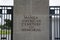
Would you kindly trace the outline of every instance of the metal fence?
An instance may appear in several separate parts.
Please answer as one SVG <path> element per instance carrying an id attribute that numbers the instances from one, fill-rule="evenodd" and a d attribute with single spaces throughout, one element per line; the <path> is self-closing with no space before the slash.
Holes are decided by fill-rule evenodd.
<path id="1" fill-rule="evenodd" d="M 0 40 L 13 40 L 13 6 L 0 6 Z"/>
<path id="2" fill-rule="evenodd" d="M 50 6 L 49 8 L 49 12 L 50 24 L 50 29 L 49 27 L 50 31 L 50 40 L 60 40 L 60 6 Z"/>

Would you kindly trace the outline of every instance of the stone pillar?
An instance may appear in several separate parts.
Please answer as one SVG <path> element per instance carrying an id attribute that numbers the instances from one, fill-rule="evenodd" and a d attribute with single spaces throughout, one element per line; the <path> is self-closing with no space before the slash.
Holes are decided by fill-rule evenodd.
<path id="1" fill-rule="evenodd" d="M 49 13 L 49 9 L 48 6 L 49 8 L 48 2 L 49 4 L 49 0 L 13 0 L 15 1 L 14 4 L 15 4 L 14 7 L 13 22 L 13 40 L 49 40 L 49 14 L 48 11 Z"/>

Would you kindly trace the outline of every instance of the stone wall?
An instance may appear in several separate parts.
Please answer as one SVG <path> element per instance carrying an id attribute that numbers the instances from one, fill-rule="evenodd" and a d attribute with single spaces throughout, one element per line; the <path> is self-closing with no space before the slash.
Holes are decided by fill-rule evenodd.
<path id="1" fill-rule="evenodd" d="M 13 40 L 49 40 L 49 10 L 48 6 L 49 8 L 48 2 L 49 4 L 49 0 L 13 0 L 15 1 L 14 4 L 14 9 L 13 22 Z"/>

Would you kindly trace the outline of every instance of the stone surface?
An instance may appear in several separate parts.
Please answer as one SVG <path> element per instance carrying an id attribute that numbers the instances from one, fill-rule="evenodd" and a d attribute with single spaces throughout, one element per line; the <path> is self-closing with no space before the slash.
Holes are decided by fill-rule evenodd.
<path id="1" fill-rule="evenodd" d="M 48 18 L 49 14 L 49 10 L 48 6 L 49 8 L 48 2 L 49 4 L 48 0 L 15 0 L 14 5 L 15 3 L 14 7 L 14 11 L 13 20 L 14 25 L 13 23 L 13 40 L 49 40 L 49 16 Z M 27 17 L 31 16 L 29 19 L 31 20 L 35 20 L 33 19 L 31 17 L 35 16 L 36 18 L 37 16 L 40 21 L 41 19 L 40 25 L 36 26 L 32 25 L 34 26 L 30 25 L 24 26 L 21 26 L 22 21 L 24 18 L 24 16 L 29 16 Z M 30 27 L 34 27 L 32 28 L 38 29 L 39 27 L 40 31 L 25 31 L 27 30 L 23 31 L 20 30 L 24 28 L 28 29 Z M 26 19 L 26 20 L 30 21 L 27 19 Z M 30 23 L 32 22 L 27 22 Z M 38 19 L 34 19 L 36 20 Z M 26 22 L 25 21 L 25 23 L 26 23 Z M 33 21 L 33 23 L 34 23 L 34 22 Z M 36 22 L 35 21 L 35 23 L 36 23 Z M 31 18 L 31 19 L 30 19 L 30 18 Z"/>

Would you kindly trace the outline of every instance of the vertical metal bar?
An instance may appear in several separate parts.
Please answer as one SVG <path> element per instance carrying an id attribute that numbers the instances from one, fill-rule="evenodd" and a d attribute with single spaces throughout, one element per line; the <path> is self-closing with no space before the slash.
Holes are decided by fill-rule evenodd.
<path id="1" fill-rule="evenodd" d="M 3 13 L 3 19 L 1 20 L 4 20 L 5 8 L 4 6 L 3 8 L 4 12 Z M 4 34 L 2 34 L 2 39 L 4 40 Z M 4 31 L 4 27 L 2 31 L 3 33 Z M 4 24 L 4 23 L 3 22 L 3 24 Z"/>
<path id="2" fill-rule="evenodd" d="M 8 37 L 8 29 L 6 29 L 7 36 L 6 34 L 7 40 L 9 40 Z M 8 15 L 9 14 L 6 14 L 6 21 L 8 18 L 7 19 Z M 7 22 L 6 25 L 7 26 Z M 9 27 L 7 27 L 7 28 L 8 28 Z"/>
<path id="3" fill-rule="evenodd" d="M 59 16 L 55 15 L 55 40 L 59 40 L 57 39 L 58 37 L 58 17 Z"/>
<path id="4" fill-rule="evenodd" d="M 54 40 L 55 40 L 55 25 L 56 21 L 55 23 L 56 20 L 55 15 L 55 11 L 54 12 Z M 54 11 L 55 9 L 55 8 L 54 6 Z"/>
<path id="5" fill-rule="evenodd" d="M 55 26 L 54 30 L 55 28 L 54 33 L 54 40 L 55 39 L 56 40 L 57 40 L 59 39 L 56 39 L 55 38 L 57 38 L 58 37 L 58 22 L 57 18 L 58 20 L 57 15 L 55 15 L 54 23 L 55 21 L 54 26 L 55 24 L 54 28 Z"/>
<path id="6" fill-rule="evenodd" d="M 56 14 L 58 14 L 58 10 L 56 9 L 55 9 L 56 11 L 54 12 L 57 12 L 57 13 L 55 13 L 55 35 L 55 40 L 59 40 L 57 39 L 56 38 L 58 38 L 58 15 Z"/>
<path id="7" fill-rule="evenodd" d="M 49 40 L 52 40 L 52 33 L 51 35 L 52 31 L 52 16 L 49 16 L 49 20 L 50 18 L 49 22 L 50 26 L 49 24 L 49 32 L 50 30 L 49 35 L 50 35 Z"/>
<path id="8" fill-rule="evenodd" d="M 60 9 L 59 9 L 59 38 L 60 38 Z M 60 7 L 59 7 L 60 8 Z"/>
<path id="9" fill-rule="evenodd" d="M 55 40 L 55 14 L 54 16 L 54 40 Z M 55 10 L 55 9 L 54 8 L 54 10 Z"/>
<path id="10" fill-rule="evenodd" d="M 4 18 L 5 10 L 5 6 L 4 9 L 3 8 L 4 11 L 3 16 Z M 4 38 L 4 34 L 3 33 L 3 38 Z M 4 33 L 4 28 L 3 31 Z M 3 18 L 3 20 L 4 20 L 4 19 Z M 4 40 L 4 39 L 3 39 L 3 40 Z"/>
<path id="11" fill-rule="evenodd" d="M 2 26 L 1 28 L 1 40 L 2 40 Z M 1 27 L 2 25 L 2 17 L 1 18 Z M 2 16 L 2 14 L 0 15 Z"/>
<path id="12" fill-rule="evenodd" d="M 58 39 L 59 37 L 59 15 L 58 17 Z"/>
<path id="13" fill-rule="evenodd" d="M 9 16 L 9 21 L 10 19 L 10 14 L 8 14 Z M 8 40 L 9 40 L 9 34 L 8 35 Z M 8 32 L 9 33 L 9 29 Z"/>
<path id="14" fill-rule="evenodd" d="M 52 40 L 54 40 L 54 15 L 52 15 Z"/>
<path id="15" fill-rule="evenodd" d="M 6 13 L 6 20 L 7 20 L 7 13 Z M 7 34 L 7 29 L 6 29 L 6 34 Z M 8 36 L 6 35 L 6 38 L 8 38 Z M 8 40 L 8 39 L 5 39 Z M 8 26 L 6 25 L 6 26 Z M 7 24 L 7 23 L 6 24 Z"/>
<path id="16" fill-rule="evenodd" d="M 59 38 L 59 14 L 58 16 L 58 38 Z M 58 11 L 59 11 L 59 10 L 58 9 Z M 58 40 L 59 40 L 59 39 L 58 39 Z"/>
<path id="17" fill-rule="evenodd" d="M 12 8 L 11 19 L 12 20 L 11 27 L 11 40 L 13 40 L 13 6 Z"/>

